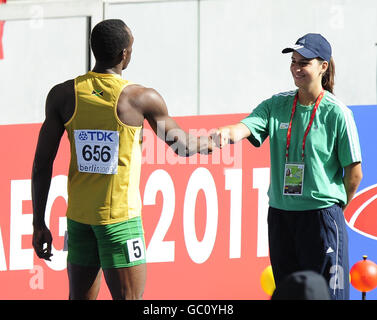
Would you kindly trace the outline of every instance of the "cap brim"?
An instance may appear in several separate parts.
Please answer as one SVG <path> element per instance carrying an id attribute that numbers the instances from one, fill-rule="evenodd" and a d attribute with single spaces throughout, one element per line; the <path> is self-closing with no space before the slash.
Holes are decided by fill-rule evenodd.
<path id="1" fill-rule="evenodd" d="M 317 55 L 311 51 L 303 47 L 299 48 L 286 48 L 282 50 L 282 53 L 287 53 L 295 51 L 302 55 L 304 57 L 308 59 L 310 59 L 318 57 L 318 55 Z"/>
<path id="2" fill-rule="evenodd" d="M 282 52 L 283 54 L 292 52 L 295 50 L 292 48 L 286 48 L 282 50 Z"/>

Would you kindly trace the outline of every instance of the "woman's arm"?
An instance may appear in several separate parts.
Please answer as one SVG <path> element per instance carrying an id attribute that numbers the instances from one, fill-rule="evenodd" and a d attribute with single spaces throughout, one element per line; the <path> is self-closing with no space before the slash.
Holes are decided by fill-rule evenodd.
<path id="1" fill-rule="evenodd" d="M 360 162 L 356 162 L 349 165 L 344 168 L 344 173 L 343 182 L 346 190 L 347 196 L 347 203 L 343 206 L 343 210 L 346 210 L 345 209 L 351 201 L 355 194 L 360 183 L 362 179 L 362 173 L 361 164 Z"/>
<path id="2" fill-rule="evenodd" d="M 247 126 L 240 122 L 240 123 L 235 124 L 222 127 L 219 127 L 216 131 L 212 136 L 212 138 L 218 147 L 221 148 L 230 143 L 235 143 L 242 140 L 243 139 L 248 137 L 252 134 L 251 133 Z"/>

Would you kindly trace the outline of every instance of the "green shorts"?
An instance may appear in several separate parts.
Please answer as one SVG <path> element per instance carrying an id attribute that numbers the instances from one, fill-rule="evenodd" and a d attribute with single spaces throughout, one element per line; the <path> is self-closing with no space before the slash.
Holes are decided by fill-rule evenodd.
<path id="1" fill-rule="evenodd" d="M 91 225 L 79 223 L 67 218 L 68 244 L 68 254 L 67 261 L 70 263 L 83 266 L 94 267 L 98 266 L 104 269 L 129 267 L 141 264 L 146 262 L 145 245 L 144 235 L 141 218 L 137 217 L 123 222 L 105 225 Z"/>

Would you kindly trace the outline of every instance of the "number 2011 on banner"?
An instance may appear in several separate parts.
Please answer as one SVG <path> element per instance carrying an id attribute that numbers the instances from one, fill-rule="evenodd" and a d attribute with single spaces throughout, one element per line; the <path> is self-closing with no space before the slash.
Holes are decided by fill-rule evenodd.
<path id="1" fill-rule="evenodd" d="M 218 225 L 218 201 L 216 185 L 212 175 L 207 168 L 197 168 L 191 175 L 188 181 L 183 204 L 183 231 L 185 244 L 190 257 L 194 262 L 199 264 L 204 262 L 210 257 L 215 243 Z M 158 169 L 150 175 L 145 186 L 143 205 L 155 205 L 157 193 L 161 191 L 163 198 L 163 204 L 160 217 L 149 243 L 147 250 L 147 262 L 173 262 L 175 258 L 175 241 L 164 241 L 165 236 L 169 229 L 173 219 L 175 210 L 175 190 L 172 178 L 165 170 Z M 230 258 L 241 258 L 242 194 L 242 169 L 225 169 L 224 173 L 225 177 L 225 189 L 230 191 L 229 257 Z M 258 211 L 257 234 L 257 257 L 268 256 L 267 215 L 268 205 L 267 192 L 268 191 L 270 168 L 253 168 L 253 188 L 258 190 Z M 201 189 L 204 193 L 206 200 L 206 223 L 203 240 L 199 241 L 196 236 L 195 221 L 195 207 L 197 196 Z"/>

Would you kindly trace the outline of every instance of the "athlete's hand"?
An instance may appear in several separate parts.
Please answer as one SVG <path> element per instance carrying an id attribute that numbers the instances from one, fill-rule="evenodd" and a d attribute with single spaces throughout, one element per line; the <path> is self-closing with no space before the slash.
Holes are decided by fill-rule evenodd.
<path id="1" fill-rule="evenodd" d="M 222 148 L 228 144 L 230 143 L 230 129 L 225 127 L 223 128 L 219 128 L 212 134 L 211 135 L 212 140 L 214 141 L 217 147 Z"/>
<path id="2" fill-rule="evenodd" d="M 197 141 L 198 141 L 198 149 L 200 154 L 211 154 L 212 152 L 215 148 L 216 147 L 211 135 L 207 136 L 200 136 Z"/>
<path id="3" fill-rule="evenodd" d="M 51 250 L 52 240 L 52 236 L 50 231 L 45 225 L 43 226 L 37 226 L 39 227 L 34 226 L 33 239 L 32 241 L 33 247 L 38 257 L 46 260 L 51 261 L 51 259 L 50 259 L 52 255 Z"/>

